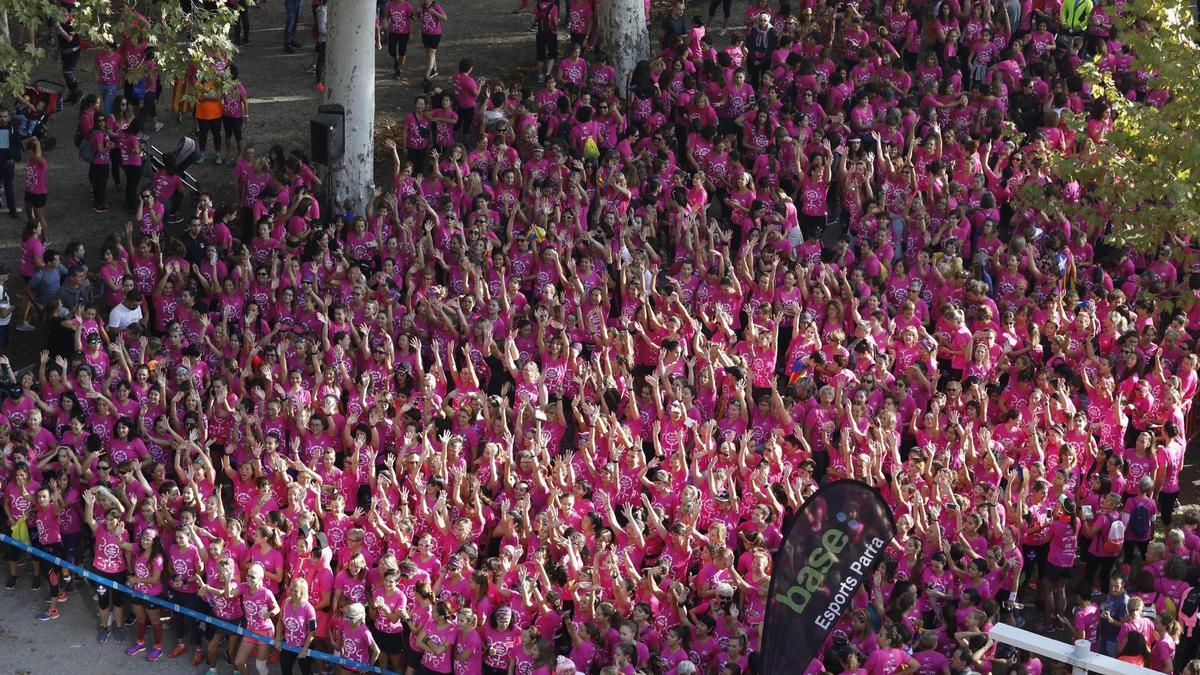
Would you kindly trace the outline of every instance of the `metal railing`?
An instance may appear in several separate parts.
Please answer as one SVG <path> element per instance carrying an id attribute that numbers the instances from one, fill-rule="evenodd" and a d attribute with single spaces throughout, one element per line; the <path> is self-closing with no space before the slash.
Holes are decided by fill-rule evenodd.
<path id="1" fill-rule="evenodd" d="M 1041 657 L 1068 664 L 1072 667 L 1072 675 L 1086 675 L 1086 673 L 1098 673 L 1102 675 L 1162 675 L 1155 671 L 1100 654 L 1092 652 L 1090 641 L 1081 639 L 1070 644 L 1002 623 L 994 625 L 988 634 L 992 640 L 1021 649 Z"/>

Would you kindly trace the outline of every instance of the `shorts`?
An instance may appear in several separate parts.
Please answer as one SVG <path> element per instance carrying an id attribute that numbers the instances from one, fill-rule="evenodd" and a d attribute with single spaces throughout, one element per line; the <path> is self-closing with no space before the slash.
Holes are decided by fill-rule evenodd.
<path id="1" fill-rule="evenodd" d="M 129 596 L 131 606 L 142 607 L 148 610 L 155 611 L 161 610 L 162 606 L 152 602 L 145 598 L 138 596 Z M 155 599 L 162 600 L 162 594 L 154 596 L 149 596 Z"/>
<path id="2" fill-rule="evenodd" d="M 394 633 L 388 633 L 380 631 L 372 625 L 371 631 L 381 652 L 388 655 L 396 655 L 408 653 L 408 637 L 405 631 Z"/>
<path id="3" fill-rule="evenodd" d="M 217 626 L 210 622 L 205 622 L 205 628 L 204 632 L 207 639 L 210 639 L 224 636 L 234 640 L 239 639 L 240 635 L 223 628 Z M 235 619 L 221 620 L 244 629 L 244 617 L 239 617 Z"/>
<path id="4" fill-rule="evenodd" d="M 47 193 L 35 194 L 25 191 L 24 199 L 25 205 L 35 208 L 44 208 L 47 203 Z"/>
<path id="5" fill-rule="evenodd" d="M 1044 575 L 1047 580 L 1054 582 L 1065 581 L 1073 577 L 1074 571 L 1074 567 L 1061 567 L 1052 563 L 1047 562 L 1044 571 Z"/>
<path id="6" fill-rule="evenodd" d="M 439 46 L 442 35 L 433 35 L 422 33 L 422 43 L 426 50 L 436 50 Z"/>
<path id="7" fill-rule="evenodd" d="M 557 33 L 539 30 L 536 35 L 536 61 L 558 60 L 558 37 Z"/>
<path id="8" fill-rule="evenodd" d="M 265 646 L 272 647 L 274 646 L 273 637 L 271 642 L 266 642 L 262 641 L 247 635 L 243 635 L 240 639 L 244 642 L 256 646 Z M 245 627 L 243 623 L 241 627 Z"/>
<path id="9" fill-rule="evenodd" d="M 98 585 L 97 590 L 97 604 L 101 610 L 106 610 L 111 606 L 117 608 L 123 607 L 125 603 L 125 593 L 103 585 Z M 114 582 L 124 584 L 128 574 L 125 571 L 109 573 L 96 570 L 97 575 Z"/>
<path id="10" fill-rule="evenodd" d="M 389 55 L 395 58 L 405 57 L 407 52 L 408 44 L 410 36 L 406 33 L 388 33 L 387 48 Z"/>
<path id="11" fill-rule="evenodd" d="M 234 138 L 240 142 L 243 136 L 244 118 L 239 117 L 232 118 L 227 116 L 222 118 L 222 124 L 225 138 Z"/>

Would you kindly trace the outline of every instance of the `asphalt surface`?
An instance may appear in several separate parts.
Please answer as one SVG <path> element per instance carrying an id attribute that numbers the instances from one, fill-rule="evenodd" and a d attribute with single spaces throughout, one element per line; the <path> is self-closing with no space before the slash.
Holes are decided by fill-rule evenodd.
<path id="1" fill-rule="evenodd" d="M 69 596 L 68 602 L 60 606 L 60 619 L 41 622 L 35 616 L 47 606 L 47 584 L 40 592 L 31 590 L 30 567 L 23 565 L 18 587 L 10 592 L 0 587 L 0 675 L 53 675 L 83 673 L 90 675 L 110 675 L 151 672 L 161 675 L 191 675 L 204 669 L 194 669 L 190 664 L 190 653 L 175 659 L 169 659 L 165 654 L 155 663 L 146 662 L 144 654 L 130 657 L 125 654 L 133 634 L 132 627 L 125 627 L 127 642 L 99 644 L 95 641 L 97 624 L 95 604 L 90 587 L 82 586 Z M 219 667 L 221 675 L 234 672 L 230 666 Z M 164 642 L 174 638 L 168 629 Z M 276 665 L 272 672 L 280 672 Z"/>

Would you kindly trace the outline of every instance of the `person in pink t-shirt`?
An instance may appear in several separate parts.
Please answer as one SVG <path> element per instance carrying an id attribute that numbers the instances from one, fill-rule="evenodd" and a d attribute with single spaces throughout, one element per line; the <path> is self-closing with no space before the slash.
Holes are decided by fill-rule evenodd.
<path id="1" fill-rule="evenodd" d="M 49 487 L 42 487 L 37 490 L 32 532 L 36 531 L 36 542 L 41 549 L 52 555 L 62 558 L 69 558 L 63 543 L 63 536 L 60 518 L 63 509 L 68 508 L 55 482 L 53 490 Z M 66 600 L 66 593 L 60 586 L 64 569 L 46 565 L 46 571 L 50 586 L 50 607 L 44 612 L 38 615 L 39 619 L 46 620 L 55 618 L 59 615 L 58 604 Z"/>
<path id="2" fill-rule="evenodd" d="M 276 625 L 275 618 L 281 611 L 273 593 L 264 584 L 264 570 L 262 564 L 254 563 L 247 569 L 244 583 L 231 585 L 224 589 L 219 589 L 209 586 L 198 579 L 201 590 L 211 594 L 217 594 L 230 599 L 240 598 L 246 629 L 262 637 L 243 636 L 233 663 L 242 675 L 249 675 L 249 660 L 253 655 L 259 675 L 265 675 L 267 671 L 267 660 L 274 641 Z"/>
<path id="3" fill-rule="evenodd" d="M 451 613 L 449 605 L 443 601 L 434 602 L 432 618 L 416 632 L 416 640 L 423 653 L 420 660 L 421 667 L 430 673 L 453 673 L 453 650 L 459 630 L 458 626 L 450 621 Z"/>
<path id="4" fill-rule="evenodd" d="M 282 673 L 290 675 L 298 662 L 302 672 L 311 672 L 311 660 L 308 655 L 309 649 L 316 636 L 317 624 L 316 610 L 309 601 L 308 584 L 304 578 L 296 578 L 291 583 L 287 599 L 281 604 L 276 626 L 276 638 L 275 649 L 279 651 L 279 660 Z M 297 652 L 282 648 L 283 645 L 300 648 Z"/>
<path id="5" fill-rule="evenodd" d="M 339 655 L 346 659 L 366 664 L 373 664 L 378 659 L 380 652 L 373 635 L 366 623 L 366 610 L 362 604 L 357 602 L 347 605 L 345 612 L 345 619 L 335 621 L 334 643 Z M 339 666 L 338 672 L 342 674 L 360 671 L 357 667 Z"/>
<path id="6" fill-rule="evenodd" d="M 157 531 L 152 528 L 146 528 L 138 538 L 138 545 L 124 544 L 123 548 L 130 552 L 132 566 L 126 582 L 132 589 L 149 597 L 157 599 L 162 595 L 165 587 L 163 580 L 164 564 L 163 550 Z M 146 661 L 155 662 L 161 657 L 163 632 L 159 606 L 139 597 L 132 597 L 132 608 L 136 621 L 135 628 L 136 640 L 125 652 L 131 657 L 147 650 L 146 637 L 147 627 L 150 627 L 154 641 L 147 653 Z"/>

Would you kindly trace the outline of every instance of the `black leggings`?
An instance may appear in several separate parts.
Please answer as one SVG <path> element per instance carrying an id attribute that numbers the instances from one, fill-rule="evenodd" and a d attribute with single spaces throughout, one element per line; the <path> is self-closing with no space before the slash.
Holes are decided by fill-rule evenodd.
<path id="1" fill-rule="evenodd" d="M 1096 588 L 1096 581 L 1098 576 L 1101 588 L 1107 588 L 1109 579 L 1117 561 L 1117 556 L 1100 557 L 1089 553 L 1085 557 L 1086 563 L 1084 577 L 1084 582 Z"/>
<path id="2" fill-rule="evenodd" d="M 93 206 L 98 207 L 107 205 L 106 192 L 107 182 L 110 168 L 108 164 L 103 164 L 93 163 L 89 165 L 89 179 L 93 194 Z"/>
<path id="3" fill-rule="evenodd" d="M 1158 500 L 1159 512 L 1164 527 L 1169 528 L 1173 520 L 1173 515 L 1178 501 L 1179 495 L 1178 491 L 1170 493 L 1164 491 L 1160 493 Z"/>
<path id="4" fill-rule="evenodd" d="M 304 675 L 311 675 L 312 671 L 312 657 L 298 658 L 299 654 L 285 649 L 280 651 L 279 660 L 282 675 L 293 675 L 293 669 L 295 665 L 299 664 L 300 672 Z"/>
<path id="5" fill-rule="evenodd" d="M 185 642 L 188 637 L 196 648 L 201 648 L 203 636 L 200 621 L 188 616 L 181 612 L 172 613 L 171 623 L 179 642 Z M 197 594 L 170 590 L 168 596 L 169 600 L 183 607 L 202 614 L 209 611 L 209 606 L 201 600 Z"/>
<path id="6" fill-rule="evenodd" d="M 60 591 L 60 582 L 62 578 L 62 568 L 42 560 L 41 573 L 48 581 L 50 588 L 50 593 L 51 597 L 57 597 Z M 66 549 L 61 541 L 55 543 L 38 546 L 41 550 L 61 559 L 66 559 Z"/>
<path id="7" fill-rule="evenodd" d="M 719 6 L 721 6 L 723 11 L 723 16 L 725 20 L 730 19 L 732 10 L 732 0 L 710 0 L 708 15 L 710 19 L 716 15 L 716 11 Z"/>
<path id="8" fill-rule="evenodd" d="M 124 208 L 127 210 L 132 210 L 136 208 L 137 202 L 137 197 L 142 174 L 142 165 L 131 166 L 126 165 L 123 167 L 125 175 L 124 200 Z"/>
<path id="9" fill-rule="evenodd" d="M 460 134 L 460 138 L 470 140 L 475 113 L 475 107 L 460 107 L 457 109 L 458 119 L 455 126 L 455 130 Z"/>
<path id="10" fill-rule="evenodd" d="M 206 143 L 208 135 L 211 133 L 213 140 L 213 150 L 219 153 L 221 150 L 221 118 L 210 120 L 197 120 L 198 128 L 198 139 L 199 151 L 203 154 L 206 150 Z"/>

